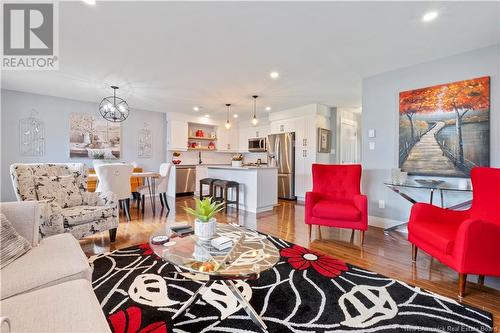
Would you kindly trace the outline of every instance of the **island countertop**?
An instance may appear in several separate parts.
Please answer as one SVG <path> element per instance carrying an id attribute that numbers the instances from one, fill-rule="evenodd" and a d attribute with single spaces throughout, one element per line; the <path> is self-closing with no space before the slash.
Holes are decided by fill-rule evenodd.
<path id="1" fill-rule="evenodd" d="M 236 167 L 229 165 L 208 165 L 207 168 L 212 169 L 220 169 L 239 170 L 253 170 L 257 169 L 257 170 L 261 169 L 262 170 L 273 169 L 277 169 L 277 167 L 269 166 L 246 166 Z"/>

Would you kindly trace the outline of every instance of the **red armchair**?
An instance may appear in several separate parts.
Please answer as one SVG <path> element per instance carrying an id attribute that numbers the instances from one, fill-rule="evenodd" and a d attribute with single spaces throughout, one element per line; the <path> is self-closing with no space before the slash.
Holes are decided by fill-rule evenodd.
<path id="1" fill-rule="evenodd" d="M 408 239 L 412 244 L 412 259 L 415 263 L 417 256 L 417 252 L 419 248 L 459 273 L 459 283 L 458 294 L 460 298 L 464 296 L 467 274 L 479 274 L 479 284 L 483 283 L 485 275 L 500 276 L 500 169 L 490 168 L 474 168 L 471 173 L 473 188 L 473 201 L 470 210 L 456 211 L 439 208 L 430 204 L 417 203 L 412 208 L 408 225 Z"/>
<path id="2" fill-rule="evenodd" d="M 305 222 L 309 228 L 309 241 L 311 238 L 312 225 L 318 225 L 319 236 L 321 234 L 320 226 L 346 228 L 361 231 L 361 246 L 364 242 L 364 233 L 367 229 L 367 196 L 360 194 L 360 188 L 361 174 L 362 170 L 361 165 L 331 165 L 313 164 L 312 168 L 313 186 L 313 192 L 306 192 L 305 207 Z"/>

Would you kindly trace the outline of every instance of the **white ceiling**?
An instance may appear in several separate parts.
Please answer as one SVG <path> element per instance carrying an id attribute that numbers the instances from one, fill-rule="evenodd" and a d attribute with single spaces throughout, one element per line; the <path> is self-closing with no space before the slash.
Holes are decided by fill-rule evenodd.
<path id="1" fill-rule="evenodd" d="M 119 92 L 133 108 L 193 113 L 193 105 L 203 106 L 201 112 L 223 117 L 226 103 L 233 103 L 235 113 L 251 112 L 253 94 L 260 95 L 259 110 L 268 105 L 275 111 L 310 103 L 322 103 L 333 106 L 354 107 L 361 105 L 361 81 L 363 77 L 498 43 L 500 39 L 500 4 L 496 2 L 208 2 L 98 2 L 95 7 L 79 2 L 61 2 L 59 7 L 60 71 L 3 71 L 2 76 L 3 88 L 96 102 L 112 91 L 107 87 L 113 83 L 121 87 Z M 438 10 L 440 14 L 437 20 L 426 24 L 421 21 L 421 15 L 430 10 Z M 274 81 L 268 77 L 271 70 L 279 70 L 280 78 Z"/>

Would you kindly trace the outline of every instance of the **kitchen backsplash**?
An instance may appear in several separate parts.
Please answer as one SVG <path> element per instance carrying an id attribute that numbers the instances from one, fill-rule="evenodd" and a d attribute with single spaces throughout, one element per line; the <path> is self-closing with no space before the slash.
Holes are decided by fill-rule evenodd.
<path id="1" fill-rule="evenodd" d="M 231 164 L 231 160 L 234 153 L 226 153 L 218 152 L 202 151 L 201 154 L 203 164 Z M 181 156 L 174 158 L 180 160 L 181 160 L 181 165 L 194 165 L 198 164 L 198 151 L 183 151 L 185 152 L 180 152 Z M 243 153 L 244 157 L 244 163 L 254 163 L 260 158 L 263 163 L 267 163 L 267 157 L 266 153 Z M 172 157 L 173 151 L 167 151 L 167 161 L 172 161 Z"/>

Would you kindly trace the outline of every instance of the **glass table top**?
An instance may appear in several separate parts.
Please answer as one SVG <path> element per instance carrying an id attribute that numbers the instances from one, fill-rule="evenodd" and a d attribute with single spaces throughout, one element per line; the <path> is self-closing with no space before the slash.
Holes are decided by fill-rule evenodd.
<path id="1" fill-rule="evenodd" d="M 214 237 L 225 236 L 231 239 L 233 245 L 227 249 L 220 251 L 213 247 L 209 241 L 203 241 L 194 235 L 179 237 L 167 226 L 151 235 L 149 244 L 155 254 L 164 260 L 188 272 L 208 275 L 215 279 L 238 279 L 255 278 L 262 272 L 273 267 L 279 261 L 279 251 L 265 236 L 237 225 L 217 223 L 216 233 Z M 151 239 L 156 236 L 169 236 L 170 240 L 166 243 L 161 245 L 153 244 Z"/>
<path id="2" fill-rule="evenodd" d="M 415 180 L 411 181 L 408 181 L 404 183 L 399 183 L 388 181 L 383 183 L 387 186 L 397 187 L 412 188 L 416 188 L 436 190 L 460 191 L 469 192 L 473 191 L 469 183 L 466 187 L 461 187 L 456 184 L 451 184 L 445 181 L 439 182 L 431 182 L 423 181 L 419 182 Z"/>

